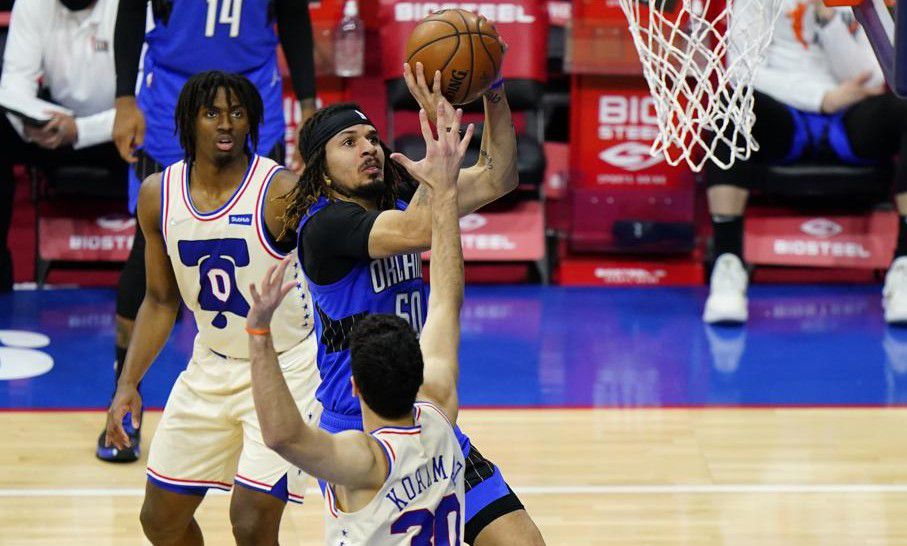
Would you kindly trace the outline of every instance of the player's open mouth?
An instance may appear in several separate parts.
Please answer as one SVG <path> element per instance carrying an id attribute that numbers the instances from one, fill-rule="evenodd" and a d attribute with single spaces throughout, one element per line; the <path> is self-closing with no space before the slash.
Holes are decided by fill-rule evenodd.
<path id="1" fill-rule="evenodd" d="M 219 150 L 224 151 L 228 151 L 232 150 L 234 145 L 234 141 L 232 137 L 222 136 L 217 138 L 216 145 Z"/>

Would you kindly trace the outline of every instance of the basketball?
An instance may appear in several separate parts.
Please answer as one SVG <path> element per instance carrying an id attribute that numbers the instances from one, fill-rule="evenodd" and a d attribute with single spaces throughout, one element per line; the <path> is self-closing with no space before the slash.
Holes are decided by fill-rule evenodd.
<path id="1" fill-rule="evenodd" d="M 411 33 L 406 46 L 406 60 L 414 70 L 416 62 L 422 62 L 426 80 L 430 86 L 436 70 L 441 72 L 442 95 L 453 105 L 467 104 L 479 98 L 499 77 L 504 50 L 494 26 L 485 18 L 461 9 L 439 10 L 423 19 Z"/>

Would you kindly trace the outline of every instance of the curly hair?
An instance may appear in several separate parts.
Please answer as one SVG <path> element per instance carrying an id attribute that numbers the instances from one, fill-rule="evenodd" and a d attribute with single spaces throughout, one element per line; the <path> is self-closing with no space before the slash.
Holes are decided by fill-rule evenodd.
<path id="1" fill-rule="evenodd" d="M 258 145 L 259 129 L 262 122 L 264 110 L 262 98 L 253 83 L 242 75 L 213 70 L 194 75 L 185 83 L 180 93 L 175 111 L 175 127 L 188 164 L 195 159 L 196 145 L 195 139 L 196 119 L 201 107 L 212 108 L 218 89 L 223 88 L 227 93 L 228 102 L 235 98 L 245 110 L 249 123 L 249 140 L 243 143 L 245 153 L 251 155 Z"/>
<path id="2" fill-rule="evenodd" d="M 396 419 L 404 416 L 411 411 L 424 377 L 424 364 L 419 342 L 411 326 L 403 318 L 387 314 L 373 314 L 365 317 L 354 325 L 350 337 L 351 369 L 363 401 L 380 416 L 386 419 Z"/>
<path id="3" fill-rule="evenodd" d="M 284 218 L 284 232 L 281 237 L 290 231 L 294 231 L 311 206 L 315 204 L 321 197 L 330 197 L 331 193 L 325 180 L 328 170 L 325 146 L 320 146 L 306 161 L 305 169 L 295 189 L 285 196 L 289 201 Z M 385 156 L 384 167 L 385 192 L 377 203 L 379 210 L 389 210 L 395 208 L 401 184 L 412 183 L 410 174 L 390 158 L 391 151 L 382 141 L 380 144 Z M 340 103 L 325 107 L 316 112 L 301 128 L 298 141 L 302 149 L 302 143 L 313 137 L 316 127 L 339 110 L 352 109 L 361 110 L 358 105 L 351 103 Z"/>

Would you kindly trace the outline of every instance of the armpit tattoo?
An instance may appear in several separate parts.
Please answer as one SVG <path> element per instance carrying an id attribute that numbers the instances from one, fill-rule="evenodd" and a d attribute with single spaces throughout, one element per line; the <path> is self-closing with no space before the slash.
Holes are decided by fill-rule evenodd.
<path id="1" fill-rule="evenodd" d="M 492 156 L 488 153 L 486 149 L 482 148 L 479 153 L 481 157 L 485 162 L 485 167 L 488 171 L 493 170 L 494 165 L 494 160 Z"/>

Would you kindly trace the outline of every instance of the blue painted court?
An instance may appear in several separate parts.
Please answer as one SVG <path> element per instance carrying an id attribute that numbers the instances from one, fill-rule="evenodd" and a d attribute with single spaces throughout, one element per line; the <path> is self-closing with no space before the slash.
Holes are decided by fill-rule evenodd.
<path id="1" fill-rule="evenodd" d="M 895 405 L 907 400 L 907 329 L 888 328 L 882 319 L 879 287 L 871 286 L 756 286 L 750 290 L 750 321 L 745 327 L 709 327 L 698 318 L 706 293 L 704 288 L 586 289 L 526 286 L 510 287 L 469 287 L 462 317 L 463 327 L 461 397 L 465 406 L 520 407 L 617 407 L 811 405 Z M 103 289 L 61 289 L 40 291 L 20 291 L 0 296 L 0 341 L 8 341 L 1 331 L 20 330 L 44 334 L 50 339 L 47 347 L 28 348 L 0 347 L 0 377 L 32 351 L 43 351 L 54 360 L 49 372 L 27 378 L 0 380 L 0 409 L 106 408 L 112 387 L 114 290 Z M 162 407 L 175 377 L 185 367 L 194 334 L 192 317 L 186 312 L 178 322 L 169 343 L 146 377 L 142 389 L 147 407 Z"/>

